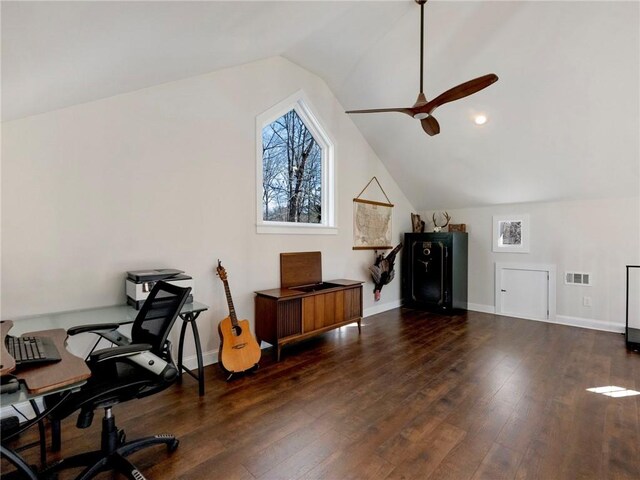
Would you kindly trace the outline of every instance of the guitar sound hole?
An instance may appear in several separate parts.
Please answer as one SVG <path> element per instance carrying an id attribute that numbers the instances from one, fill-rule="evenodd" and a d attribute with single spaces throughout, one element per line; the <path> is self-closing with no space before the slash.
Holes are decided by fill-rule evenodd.
<path id="1" fill-rule="evenodd" d="M 242 330 L 240 326 L 234 326 L 233 328 L 232 326 L 232 331 L 235 336 L 239 336 L 242 334 Z"/>

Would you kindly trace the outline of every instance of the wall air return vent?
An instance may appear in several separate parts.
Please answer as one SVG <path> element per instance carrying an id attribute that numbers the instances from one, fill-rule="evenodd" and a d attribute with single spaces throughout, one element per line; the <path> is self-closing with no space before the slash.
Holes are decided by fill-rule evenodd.
<path id="1" fill-rule="evenodd" d="M 591 274 L 582 272 L 565 272 L 565 284 L 572 285 L 576 285 L 591 286 Z"/>

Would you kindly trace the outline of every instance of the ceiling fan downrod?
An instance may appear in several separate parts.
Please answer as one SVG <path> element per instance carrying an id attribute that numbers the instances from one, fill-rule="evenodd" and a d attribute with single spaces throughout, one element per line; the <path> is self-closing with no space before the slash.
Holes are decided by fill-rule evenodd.
<path id="1" fill-rule="evenodd" d="M 420 94 L 423 94 L 423 78 L 424 64 L 423 60 L 424 54 L 424 6 L 427 0 L 414 0 L 420 5 L 421 11 L 420 34 L 420 91 L 419 89 Z"/>

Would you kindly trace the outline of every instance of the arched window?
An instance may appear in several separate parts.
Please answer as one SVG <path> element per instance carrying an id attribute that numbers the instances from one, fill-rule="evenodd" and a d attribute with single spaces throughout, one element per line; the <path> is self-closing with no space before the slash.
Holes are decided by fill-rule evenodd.
<path id="1" fill-rule="evenodd" d="M 257 233 L 336 233 L 334 217 L 333 144 L 309 107 L 303 92 L 299 92 L 259 116 L 257 122 L 257 211 Z"/>

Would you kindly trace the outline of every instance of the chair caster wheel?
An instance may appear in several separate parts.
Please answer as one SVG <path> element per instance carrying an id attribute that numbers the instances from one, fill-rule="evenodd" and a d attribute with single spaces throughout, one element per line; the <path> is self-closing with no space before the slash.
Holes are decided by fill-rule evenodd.
<path id="1" fill-rule="evenodd" d="M 173 452 L 178 448 L 179 444 L 180 443 L 178 439 L 176 439 L 168 445 L 168 450 L 169 452 Z"/>

